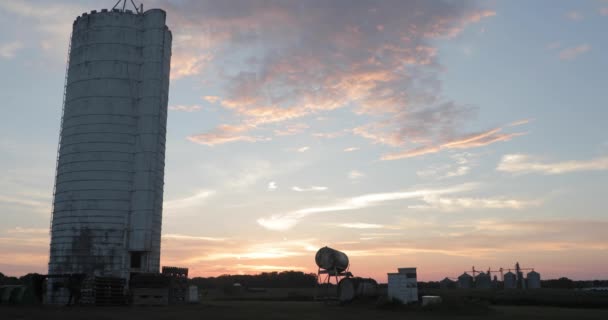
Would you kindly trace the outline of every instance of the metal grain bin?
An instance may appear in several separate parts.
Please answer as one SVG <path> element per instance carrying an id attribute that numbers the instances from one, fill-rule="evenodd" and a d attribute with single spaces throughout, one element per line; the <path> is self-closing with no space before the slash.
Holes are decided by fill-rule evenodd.
<path id="1" fill-rule="evenodd" d="M 458 277 L 458 287 L 461 288 L 468 289 L 472 287 L 473 281 L 473 277 L 470 275 L 466 273 L 463 273 L 462 275 Z"/>
<path id="2" fill-rule="evenodd" d="M 475 278 L 475 287 L 479 289 L 487 289 L 491 288 L 491 279 L 490 275 L 483 272 L 480 272 Z"/>
<path id="3" fill-rule="evenodd" d="M 527 288 L 532 289 L 537 289 L 541 288 L 541 280 L 540 275 L 538 272 L 532 271 L 527 274 Z"/>
<path id="4" fill-rule="evenodd" d="M 446 277 L 442 280 L 440 282 L 440 288 L 443 289 L 453 288 L 456 287 L 456 282 Z"/>
<path id="5" fill-rule="evenodd" d="M 517 286 L 517 278 L 515 274 L 509 271 L 505 274 L 504 275 L 504 288 L 507 289 L 515 289 Z"/>

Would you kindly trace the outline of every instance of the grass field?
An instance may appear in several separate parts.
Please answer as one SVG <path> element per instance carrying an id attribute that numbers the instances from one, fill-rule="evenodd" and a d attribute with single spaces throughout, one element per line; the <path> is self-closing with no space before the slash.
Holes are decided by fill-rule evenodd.
<path id="1" fill-rule="evenodd" d="M 474 307 L 470 310 L 459 308 L 455 311 L 448 308 L 429 309 L 401 307 L 385 308 L 378 308 L 373 304 L 362 304 L 343 306 L 312 302 L 260 301 L 207 301 L 202 304 L 164 307 L 44 307 L 6 306 L 0 307 L 0 319 L 31 319 L 60 320 L 83 319 L 103 320 L 140 319 L 148 320 L 163 319 L 296 319 L 347 319 L 351 320 L 398 319 L 549 319 L 574 319 L 578 320 L 595 319 L 608 319 L 608 309 L 573 309 L 550 307 L 512 306 L 487 306 L 478 308 Z"/>

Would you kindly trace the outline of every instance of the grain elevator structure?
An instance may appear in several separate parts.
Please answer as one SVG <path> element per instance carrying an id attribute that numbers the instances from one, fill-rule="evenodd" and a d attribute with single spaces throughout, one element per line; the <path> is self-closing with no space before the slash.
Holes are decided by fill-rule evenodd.
<path id="1" fill-rule="evenodd" d="M 159 9 L 143 11 L 142 7 L 126 10 L 123 4 L 122 9 L 106 9 L 83 14 L 74 20 L 68 57 L 52 213 L 49 275 L 80 274 L 128 279 L 131 274 L 141 272 L 159 272 L 165 155 L 165 145 L 172 33 L 166 25 L 166 12 Z M 47 297 L 52 301 L 66 292 L 50 277 Z"/>

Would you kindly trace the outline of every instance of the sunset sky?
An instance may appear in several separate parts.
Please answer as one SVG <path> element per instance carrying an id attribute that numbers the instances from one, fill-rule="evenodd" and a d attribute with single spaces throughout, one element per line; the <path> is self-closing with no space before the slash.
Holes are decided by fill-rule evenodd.
<path id="1" fill-rule="evenodd" d="M 608 279 L 608 58 L 608 1 L 427 1 L 417 0 L 353 1 L 349 0 L 271 1 L 156 1 L 144 1 L 144 7 L 166 9 L 173 39 L 167 144 L 161 264 L 188 267 L 193 277 L 289 270 L 317 272 L 313 254 L 325 244 L 349 254 L 353 274 L 386 282 L 386 273 L 401 267 L 416 267 L 422 281 L 455 277 L 474 266 L 479 269 L 512 268 L 516 261 L 541 273 L 542 278 Z M 0 1 L 0 167 L 0 272 L 11 275 L 47 271 L 50 215 L 68 42 L 73 19 L 84 12 L 112 7 L 116 1 Z"/>

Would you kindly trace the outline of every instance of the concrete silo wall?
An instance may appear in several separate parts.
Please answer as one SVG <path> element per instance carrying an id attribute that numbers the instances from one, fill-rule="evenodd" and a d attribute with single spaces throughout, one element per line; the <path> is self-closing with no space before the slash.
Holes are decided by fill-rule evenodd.
<path id="1" fill-rule="evenodd" d="M 74 23 L 71 43 L 53 209 L 49 274 L 83 273 L 127 278 L 131 271 L 158 272 L 159 268 L 168 92 L 172 34 L 165 24 L 165 11 L 154 9 L 141 14 L 125 12 L 94 12 L 80 16 Z M 141 261 L 132 264 L 131 257 Z"/>

